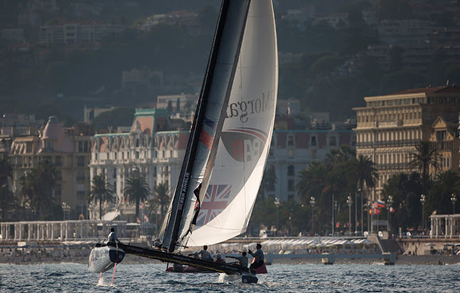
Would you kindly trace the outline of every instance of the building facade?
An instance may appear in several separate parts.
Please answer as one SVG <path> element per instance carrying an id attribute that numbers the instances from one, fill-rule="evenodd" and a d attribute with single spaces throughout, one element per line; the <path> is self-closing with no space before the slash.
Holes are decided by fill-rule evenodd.
<path id="1" fill-rule="evenodd" d="M 89 170 L 88 165 L 90 157 L 91 135 L 94 134 L 91 127 L 84 125 L 77 125 L 70 129 L 64 129 L 56 116 L 51 116 L 43 130 L 39 134 L 27 135 L 12 137 L 12 141 L 8 156 L 13 169 L 12 191 L 17 195 L 19 194 L 21 189 L 20 178 L 32 169 L 37 167 L 40 161 L 47 160 L 54 164 L 59 174 L 59 177 L 54 188 L 53 197 L 55 203 L 65 202 L 70 207 L 71 212 L 74 216 L 86 214 L 86 196 L 89 191 Z"/>
<path id="2" fill-rule="evenodd" d="M 282 201 L 296 199 L 297 193 L 295 188 L 299 179 L 299 172 L 306 169 L 313 161 L 323 161 L 331 150 L 338 149 L 342 146 L 350 146 L 351 150 L 355 148 L 355 134 L 350 127 L 344 127 L 339 129 L 332 125 L 326 128 L 292 129 L 275 129 L 267 162 L 266 168 L 272 168 L 275 172 L 276 180 L 273 191 L 268 192 L 268 196 L 273 198 L 277 197 Z"/>
<path id="3" fill-rule="evenodd" d="M 134 205 L 128 203 L 123 194 L 124 182 L 132 175 L 134 170 L 139 171 L 141 177 L 145 178 L 152 191 L 158 183 L 168 183 L 171 195 L 175 189 L 179 176 L 188 141 L 190 125 L 177 128 L 172 120 L 173 115 L 169 114 L 167 109 L 137 109 L 132 127 L 129 133 L 96 134 L 92 139 L 91 178 L 99 174 L 105 174 L 107 181 L 114 186 L 117 197 L 117 203 L 104 205 L 103 220 L 112 220 L 117 218 L 121 220 L 136 221 Z M 283 116 L 278 118 L 277 126 L 274 131 L 273 138 L 266 168 L 274 168 L 276 179 L 273 189 L 266 196 L 277 197 L 281 200 L 295 199 L 296 193 L 295 187 L 298 180 L 298 172 L 305 169 L 311 162 L 323 160 L 331 149 L 337 149 L 346 144 L 354 150 L 356 138 L 351 126 L 344 125 L 337 127 L 329 123 L 324 123 L 316 127 L 308 128 L 304 126 L 295 125 L 294 119 Z M 90 219 L 99 219 L 99 209 L 96 205 L 92 207 Z"/>
<path id="4" fill-rule="evenodd" d="M 422 141 L 431 141 L 437 144 L 443 170 L 458 170 L 459 164 L 458 131 L 460 104 L 460 88 L 446 86 L 444 87 L 435 87 L 407 90 L 384 96 L 365 97 L 366 107 L 353 108 L 357 114 L 357 126 L 355 130 L 357 138 L 357 155 L 363 155 L 369 158 L 375 163 L 380 177 L 377 184 L 373 199 L 375 200 L 386 182 L 392 175 L 404 172 L 418 171 L 409 169 L 408 165 L 412 158 L 410 153 L 415 151 L 415 146 Z M 430 173 L 435 174 L 436 170 L 431 168 Z"/>
<path id="5" fill-rule="evenodd" d="M 134 172 L 138 172 L 141 177 L 145 178 L 152 191 L 158 183 L 167 183 L 172 194 L 179 175 L 189 135 L 189 131 L 178 131 L 171 129 L 171 120 L 166 109 L 136 109 L 134 121 L 129 133 L 120 133 L 98 134 L 92 138 L 92 153 L 90 165 L 91 178 L 97 175 L 104 174 L 108 183 L 113 186 L 116 194 L 116 203 L 105 205 L 103 213 L 108 221 L 118 217 L 123 220 L 135 221 L 135 207 L 129 204 L 123 193 L 125 181 L 132 176 Z M 99 219 L 99 207 L 93 206 L 90 212 L 90 219 Z"/>

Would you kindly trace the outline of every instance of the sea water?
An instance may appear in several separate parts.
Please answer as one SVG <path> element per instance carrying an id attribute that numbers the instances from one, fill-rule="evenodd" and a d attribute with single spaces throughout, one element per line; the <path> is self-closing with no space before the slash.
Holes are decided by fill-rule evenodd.
<path id="1" fill-rule="evenodd" d="M 230 280 L 222 281 L 218 274 L 211 273 L 205 274 L 190 274 L 166 273 L 164 264 L 130 265 L 118 265 L 113 278 L 113 270 L 102 274 L 103 278 L 99 279 L 99 274 L 88 272 L 86 265 L 70 264 L 23 265 L 0 265 L 0 292 L 158 292 L 337 292 L 460 292 L 460 265 L 396 265 L 392 266 L 376 265 L 332 265 L 306 264 L 298 265 L 276 264 L 268 266 L 269 273 L 265 275 L 259 275 L 259 282 L 255 284 L 243 284 L 239 278 Z"/>

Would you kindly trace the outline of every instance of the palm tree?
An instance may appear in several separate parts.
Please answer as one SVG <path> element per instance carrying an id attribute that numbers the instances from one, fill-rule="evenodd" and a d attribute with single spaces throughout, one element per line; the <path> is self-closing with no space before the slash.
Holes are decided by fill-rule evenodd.
<path id="1" fill-rule="evenodd" d="M 43 209 L 47 210 L 50 208 L 54 200 L 53 195 L 53 190 L 58 178 L 58 172 L 54 165 L 48 160 L 41 161 L 36 168 L 34 168 L 20 177 L 21 194 L 30 201 L 30 205 L 35 211 L 38 218 L 41 218 Z"/>
<path id="2" fill-rule="evenodd" d="M 339 149 L 333 149 L 329 151 L 326 155 L 325 161 L 326 165 L 330 166 L 331 167 L 335 165 L 336 164 L 346 162 L 355 157 L 355 151 L 353 150 L 348 146 L 343 146 Z"/>
<path id="3" fill-rule="evenodd" d="M 392 194 L 394 201 L 392 205 L 396 211 L 393 218 L 392 215 L 392 222 L 394 227 L 416 227 L 421 223 L 422 207 L 420 201 L 420 197 L 424 189 L 422 180 L 419 173 L 414 172 L 410 174 L 404 173 L 395 174 L 389 178 L 389 180 L 384 184 L 382 194 L 385 198 Z"/>
<path id="4" fill-rule="evenodd" d="M 12 177 L 12 168 L 7 159 L 3 158 L 0 162 L 0 208 L 2 211 L 2 219 L 5 220 L 5 214 L 10 208 L 14 206 L 14 195 L 10 192 L 9 188 L 8 179 Z"/>
<path id="5" fill-rule="evenodd" d="M 437 153 L 437 149 L 436 144 L 428 141 L 420 141 L 415 147 L 416 151 L 412 152 L 411 151 L 409 155 L 413 158 L 409 163 L 409 167 L 412 169 L 420 169 L 421 173 L 424 178 L 428 177 L 429 173 L 429 166 L 434 167 L 437 171 L 439 168 L 439 157 Z"/>
<path id="6" fill-rule="evenodd" d="M 102 219 L 102 202 L 114 202 L 115 198 L 113 194 L 114 190 L 112 185 L 106 181 L 104 174 L 100 174 L 93 177 L 92 182 L 91 190 L 87 198 L 88 202 L 99 202 L 99 211 L 100 219 Z"/>
<path id="7" fill-rule="evenodd" d="M 449 170 L 438 175 L 433 183 L 433 185 L 427 193 L 427 201 L 425 207 L 430 210 L 436 210 L 440 214 L 450 214 L 452 210 L 451 208 L 452 204 L 451 198 L 452 194 L 456 194 L 459 189 L 460 183 L 460 177 L 458 172 Z"/>
<path id="8" fill-rule="evenodd" d="M 268 191 L 274 191 L 275 189 L 276 181 L 277 179 L 274 166 L 272 165 L 267 165 L 264 171 L 264 172 L 261 184 L 259 188 L 258 196 L 265 198 L 266 195 Z"/>
<path id="9" fill-rule="evenodd" d="M 167 207 L 170 201 L 170 195 L 169 186 L 167 182 L 165 183 L 161 183 L 156 185 L 153 192 L 154 197 L 150 202 L 150 206 L 152 207 L 152 211 L 157 208 L 160 207 L 160 212 L 162 219 L 166 211 L 166 207 Z"/>
<path id="10" fill-rule="evenodd" d="M 6 220 L 6 212 L 15 206 L 15 198 L 11 191 L 9 190 L 7 185 L 2 185 L 4 186 L 0 186 L 0 208 L 2 212 L 2 220 Z"/>
<path id="11" fill-rule="evenodd" d="M 135 203 L 136 207 L 136 219 L 139 215 L 139 208 L 140 202 L 147 200 L 150 194 L 150 188 L 144 177 L 139 177 L 131 177 L 126 180 L 125 187 L 123 192 L 129 203 Z"/>
<path id="12" fill-rule="evenodd" d="M 0 186 L 5 186 L 3 185 L 8 184 L 8 178 L 12 178 L 12 172 L 13 170 L 9 162 L 6 158 L 4 158 L 0 160 Z"/>
<path id="13" fill-rule="evenodd" d="M 309 201 L 311 196 L 317 196 L 321 194 L 324 189 L 326 185 L 328 175 L 328 171 L 324 164 L 317 161 L 313 161 L 305 170 L 300 171 L 298 176 L 299 180 L 296 186 L 297 194 L 299 198 L 301 203 L 305 205 L 309 205 Z"/>
<path id="14" fill-rule="evenodd" d="M 375 166 L 374 162 L 369 158 L 365 156 L 361 155 L 359 155 L 356 161 L 356 170 L 358 182 L 358 186 L 362 191 L 364 187 L 364 183 L 368 188 L 373 188 L 375 185 L 376 181 L 379 177 L 379 175 Z"/>

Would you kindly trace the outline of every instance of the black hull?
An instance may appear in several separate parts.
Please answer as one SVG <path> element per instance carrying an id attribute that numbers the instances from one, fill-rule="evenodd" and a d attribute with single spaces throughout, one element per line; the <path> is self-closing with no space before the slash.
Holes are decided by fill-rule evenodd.
<path id="1" fill-rule="evenodd" d="M 193 267 L 201 270 L 210 271 L 228 274 L 229 275 L 240 274 L 240 275 L 249 273 L 249 269 L 239 266 L 222 263 L 216 263 L 211 261 L 207 261 L 186 256 L 162 251 L 158 249 L 154 249 L 146 248 L 130 245 L 118 244 L 118 247 L 122 249 L 126 253 L 148 258 L 155 259 L 165 262 L 172 263 L 176 263 Z M 109 243 L 108 245 L 114 247 L 116 244 Z"/>

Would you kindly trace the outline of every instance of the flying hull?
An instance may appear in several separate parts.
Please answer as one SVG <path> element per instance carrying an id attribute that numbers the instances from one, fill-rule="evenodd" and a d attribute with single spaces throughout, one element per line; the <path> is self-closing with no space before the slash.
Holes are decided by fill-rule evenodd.
<path id="1" fill-rule="evenodd" d="M 89 258 L 88 269 L 89 271 L 99 273 L 104 272 L 114 267 L 115 264 L 119 264 L 124 258 L 126 252 L 122 249 L 117 247 L 109 246 L 100 246 L 92 249 Z"/>

